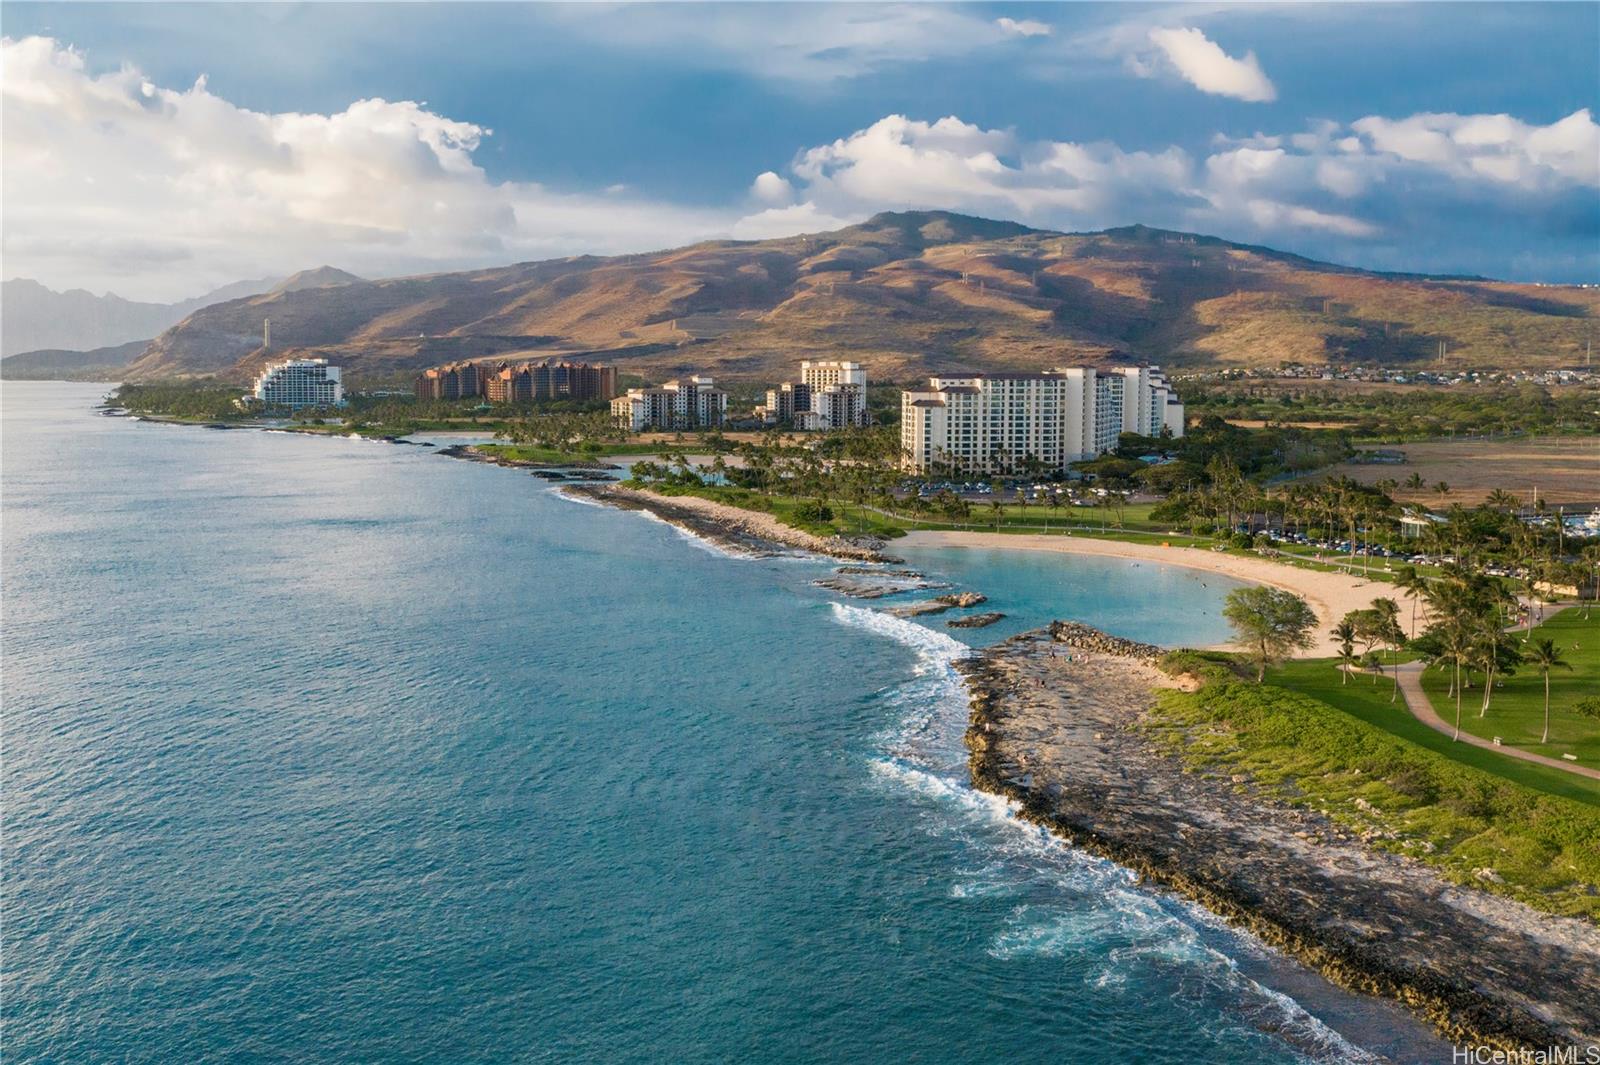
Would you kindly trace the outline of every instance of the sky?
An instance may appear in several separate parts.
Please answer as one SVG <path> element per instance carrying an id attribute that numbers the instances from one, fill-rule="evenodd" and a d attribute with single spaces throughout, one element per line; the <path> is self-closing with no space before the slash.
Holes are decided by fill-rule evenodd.
<path id="1" fill-rule="evenodd" d="M 753 239 L 836 228 L 888 209 L 946 209 L 1072 232 L 1139 223 L 1229 238 L 1365 268 L 1556 282 L 1600 282 L 1600 3 L 1176 5 L 1029 4 L 7 3 L 0 7 L 0 267 L 5 275 L 145 300 L 179 300 L 230 282 L 329 264 L 372 278 L 564 256 L 646 251 L 708 239 Z"/>

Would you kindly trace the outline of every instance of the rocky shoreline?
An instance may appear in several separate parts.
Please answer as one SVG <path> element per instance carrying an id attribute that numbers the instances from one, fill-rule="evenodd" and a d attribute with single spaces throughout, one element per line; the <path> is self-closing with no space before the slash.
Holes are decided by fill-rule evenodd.
<path id="1" fill-rule="evenodd" d="M 820 537 L 785 525 L 770 515 L 729 506 L 693 496 L 665 496 L 615 483 L 564 485 L 564 493 L 623 509 L 645 511 L 668 523 L 732 551 L 756 557 L 807 552 L 858 562 L 898 564 L 905 561 L 883 552 L 884 542 L 873 538 Z"/>
<path id="2" fill-rule="evenodd" d="M 1369 848 L 1320 814 L 1260 795 L 1246 779 L 1193 772 L 1149 741 L 1139 726 L 1165 679 L 1152 665 L 1160 649 L 1112 637 L 1076 623 L 1058 622 L 1049 629 L 1023 634 L 956 664 L 967 677 L 972 705 L 966 739 L 974 786 L 1017 802 L 1020 816 L 1205 907 L 1350 989 L 1399 1001 L 1455 1043 L 1514 1049 L 1600 1042 L 1600 929 L 1586 922 L 1539 913 L 1517 902 L 1453 885 L 1428 867 L 1396 854 Z"/>
<path id="3" fill-rule="evenodd" d="M 621 470 L 621 466 L 592 459 L 577 459 L 560 462 L 548 462 L 508 458 L 486 452 L 474 445 L 466 444 L 456 444 L 439 449 L 436 453 L 441 456 L 513 468 L 541 471 L 577 469 L 598 471 L 607 470 Z"/>

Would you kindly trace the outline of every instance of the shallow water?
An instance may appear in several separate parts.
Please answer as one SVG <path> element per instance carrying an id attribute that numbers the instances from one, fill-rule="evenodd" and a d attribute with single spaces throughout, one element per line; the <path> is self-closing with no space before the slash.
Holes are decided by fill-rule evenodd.
<path id="1" fill-rule="evenodd" d="M 1267 1062 L 1437 1058 L 1439 1047 L 1389 1007 L 1346 995 L 1197 911 L 1012 820 L 1003 804 L 965 787 L 963 694 L 950 661 L 967 647 L 938 625 L 903 621 L 811 586 L 832 567 L 820 559 L 735 560 L 652 519 L 571 502 L 529 475 L 376 442 L 165 426 L 94 416 L 97 386 L 7 382 L 4 391 L 4 646 L 5 1038 L 9 1061 L 173 1060 L 996 1061 Z M 1084 559 L 950 555 L 916 561 L 989 596 L 1009 625 L 962 636 L 978 644 L 1054 616 L 1077 616 L 1136 639 L 1213 643 L 1221 592 L 1177 571 L 1124 572 Z"/>

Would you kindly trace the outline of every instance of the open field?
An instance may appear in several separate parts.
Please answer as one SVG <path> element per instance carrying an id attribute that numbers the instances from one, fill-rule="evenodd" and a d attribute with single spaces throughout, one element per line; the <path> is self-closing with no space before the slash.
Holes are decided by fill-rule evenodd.
<path id="1" fill-rule="evenodd" d="M 1548 503 L 1592 503 L 1600 498 L 1600 436 L 1570 436 L 1522 439 L 1435 441 L 1394 445 L 1408 458 L 1404 464 L 1342 464 L 1329 471 L 1330 475 L 1344 475 L 1367 485 L 1386 478 L 1403 482 L 1394 495 L 1402 501 L 1472 505 L 1481 502 L 1495 489 L 1504 489 L 1527 501 L 1534 490 Z M 1404 482 L 1414 473 L 1421 475 L 1427 486 L 1420 490 L 1405 489 Z M 1432 487 L 1442 481 L 1451 488 L 1443 498 Z"/>
<path id="2" fill-rule="evenodd" d="M 1600 694 L 1600 614 L 1585 621 L 1581 607 L 1561 611 L 1534 628 L 1532 638 L 1552 638 L 1572 670 L 1553 669 L 1550 675 L 1551 713 L 1550 743 L 1540 744 L 1543 725 L 1544 681 L 1542 672 L 1524 662 L 1513 675 L 1498 681 L 1487 714 L 1479 716 L 1482 695 L 1481 676 L 1465 691 L 1462 701 L 1461 729 L 1486 739 L 1501 737 L 1504 743 L 1556 759 L 1570 752 L 1584 765 L 1593 767 L 1600 763 L 1600 720 L 1579 716 L 1572 708 L 1581 697 Z M 1448 677 L 1444 670 L 1432 669 L 1423 672 L 1422 684 L 1439 715 L 1448 722 L 1454 721 L 1454 700 L 1447 697 Z"/>

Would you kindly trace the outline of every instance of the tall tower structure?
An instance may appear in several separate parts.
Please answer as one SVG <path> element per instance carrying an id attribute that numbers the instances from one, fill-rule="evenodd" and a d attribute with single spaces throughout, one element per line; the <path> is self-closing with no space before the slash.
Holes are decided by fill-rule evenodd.
<path id="1" fill-rule="evenodd" d="M 263 324 L 263 349 L 270 348 L 270 318 L 265 318 Z"/>

